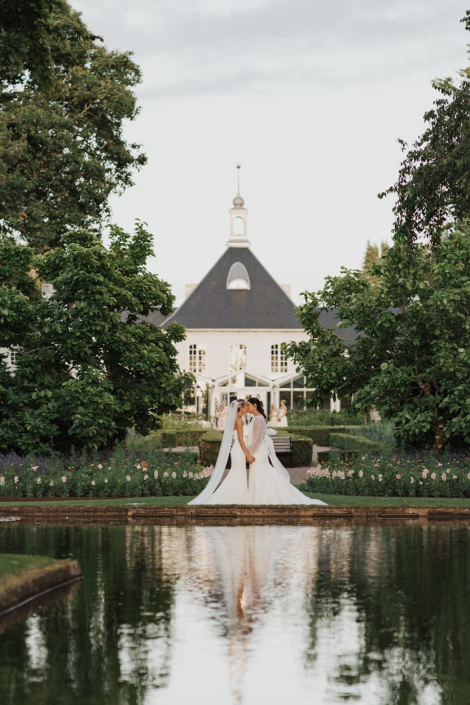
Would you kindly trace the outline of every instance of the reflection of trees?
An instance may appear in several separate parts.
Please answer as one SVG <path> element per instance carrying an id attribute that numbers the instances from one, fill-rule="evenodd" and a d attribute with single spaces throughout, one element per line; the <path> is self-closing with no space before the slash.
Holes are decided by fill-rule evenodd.
<path id="1" fill-rule="evenodd" d="M 176 575 L 171 550 L 178 551 L 178 536 L 171 527 L 64 527 L 29 527 L 20 531 L 3 531 L 0 540 L 0 549 L 53 555 L 57 557 L 75 556 L 79 561 L 86 578 L 76 596 L 52 606 L 30 621 L 15 625 L 7 630 L 0 641 L 0 692 L 8 695 L 10 705 L 24 705 L 28 702 L 99 704 L 142 704 L 147 687 L 159 687 L 165 684 L 168 677 L 171 636 L 171 623 Z M 42 669 L 37 668 L 38 650 L 42 651 Z M 31 639 L 30 629 L 33 624 L 37 638 Z"/>
<path id="2" fill-rule="evenodd" d="M 318 532 L 315 550 L 318 558 L 318 572 L 309 590 L 308 609 L 310 624 L 310 641 L 306 662 L 313 668 L 316 660 L 324 650 L 326 638 L 334 638 L 336 645 L 334 662 L 329 664 L 330 686 L 337 699 L 362 696 L 373 687 L 378 695 L 375 702 L 402 705 L 421 702 L 462 704 L 468 701 L 468 666 L 470 655 L 470 633 L 468 627 L 468 606 L 470 570 L 468 555 L 468 528 L 464 526 L 425 525 L 408 526 L 369 526 Z M 341 649 L 341 638 L 346 631 L 349 642 Z M 420 700 L 426 692 L 429 699 Z"/>

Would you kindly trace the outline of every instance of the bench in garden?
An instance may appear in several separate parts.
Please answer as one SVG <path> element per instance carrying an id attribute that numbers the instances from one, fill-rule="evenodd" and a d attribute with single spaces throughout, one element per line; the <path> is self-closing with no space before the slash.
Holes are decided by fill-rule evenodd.
<path id="1" fill-rule="evenodd" d="M 291 468 L 293 467 L 293 451 L 292 440 L 290 436 L 283 436 L 277 435 L 272 437 L 274 447 L 276 455 L 283 454 L 290 454 Z"/>

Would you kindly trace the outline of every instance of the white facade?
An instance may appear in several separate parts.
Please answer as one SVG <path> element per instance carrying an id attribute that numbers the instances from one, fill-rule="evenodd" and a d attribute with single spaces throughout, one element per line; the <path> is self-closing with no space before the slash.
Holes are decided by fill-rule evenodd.
<path id="1" fill-rule="evenodd" d="M 278 407 L 281 400 L 286 401 L 288 407 L 304 408 L 306 399 L 311 391 L 306 389 L 304 378 L 296 373 L 295 364 L 285 355 L 285 345 L 291 341 L 299 342 L 309 339 L 295 317 L 294 305 L 290 299 L 290 285 L 278 285 L 249 251 L 251 244 L 248 238 L 247 213 L 242 197 L 238 193 L 229 212 L 230 218 L 228 249 L 199 285 L 186 285 L 186 301 L 164 324 L 175 320 L 186 327 L 186 339 L 176 345 L 180 368 L 196 376 L 197 384 L 186 391 L 183 408 L 187 411 L 196 411 L 212 417 L 221 404 L 227 405 L 230 399 L 256 396 L 263 401 L 267 410 L 272 402 Z M 339 403 L 326 399 L 325 408 L 339 410 Z M 254 327 L 253 308 L 258 306 L 256 319 L 258 327 Z M 224 300 L 218 311 L 210 312 L 220 303 L 219 298 Z M 241 318 L 249 325 L 237 326 Z M 272 327 L 262 326 L 267 322 L 275 323 Z M 206 327 L 197 324 L 206 321 Z M 292 327 L 282 326 L 283 321 Z"/>

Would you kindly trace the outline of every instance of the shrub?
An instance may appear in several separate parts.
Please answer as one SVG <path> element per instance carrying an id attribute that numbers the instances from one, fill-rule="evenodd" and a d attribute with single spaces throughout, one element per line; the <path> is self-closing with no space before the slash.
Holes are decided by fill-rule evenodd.
<path id="1" fill-rule="evenodd" d="M 181 496 L 193 496 L 199 494 L 205 486 L 213 471 L 213 467 L 204 467 L 196 463 L 192 455 L 185 453 L 180 455 L 159 453 L 152 451 L 147 454 L 147 459 L 126 454 L 123 449 L 118 449 L 108 460 L 100 462 L 98 458 L 70 457 L 50 456 L 46 458 L 7 458 L 13 462 L 3 462 L 0 466 L 0 496 L 17 497 L 104 497 Z"/>
<path id="2" fill-rule="evenodd" d="M 431 455 L 426 458 L 400 458 L 396 455 L 384 454 L 379 458 L 375 458 L 370 454 L 348 461 L 331 452 L 329 462 L 312 469 L 308 472 L 306 484 L 311 492 L 319 493 L 364 496 L 445 497 L 470 497 L 470 458 L 449 457 L 441 462 Z"/>
<path id="3" fill-rule="evenodd" d="M 370 440 L 367 438 L 346 433 L 330 433 L 330 444 L 332 447 L 355 452 L 369 452 L 380 451 L 383 445 L 376 441 Z"/>
<path id="4" fill-rule="evenodd" d="M 288 410 L 288 419 L 289 425 L 298 426 L 327 426 L 350 425 L 364 425 L 364 417 L 350 410 L 342 410 L 339 412 L 334 412 L 312 409 L 310 410 Z"/>
<path id="5" fill-rule="evenodd" d="M 222 439 L 223 433 L 222 431 L 206 431 L 205 434 L 200 437 L 199 442 L 199 458 L 202 465 L 206 466 L 214 466 L 217 460 L 218 455 Z"/>

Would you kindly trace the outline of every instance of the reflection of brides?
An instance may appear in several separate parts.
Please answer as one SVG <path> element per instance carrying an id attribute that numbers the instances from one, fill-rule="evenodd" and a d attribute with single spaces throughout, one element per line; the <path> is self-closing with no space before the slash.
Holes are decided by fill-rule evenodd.
<path id="1" fill-rule="evenodd" d="M 252 423 L 253 432 L 247 449 L 243 439 L 243 425 L 241 418 L 243 412 L 238 401 L 232 402 L 214 472 L 205 488 L 190 504 L 250 504 L 263 505 L 267 504 L 286 505 L 312 504 L 325 505 L 322 501 L 308 498 L 291 484 L 289 474 L 277 458 L 272 440 L 267 431 L 266 418 L 262 403 L 259 399 L 251 398 L 246 405 L 246 410 L 254 416 Z M 220 485 L 233 441 L 233 446 L 231 454 L 231 469 L 224 481 Z M 246 487 L 246 459 L 250 462 L 248 487 Z"/>

